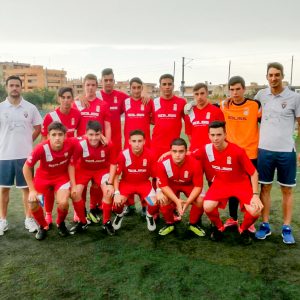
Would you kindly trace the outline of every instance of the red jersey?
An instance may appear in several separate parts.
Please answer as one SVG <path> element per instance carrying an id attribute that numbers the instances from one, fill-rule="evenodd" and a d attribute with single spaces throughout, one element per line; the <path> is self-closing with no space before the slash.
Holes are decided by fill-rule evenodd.
<path id="1" fill-rule="evenodd" d="M 186 155 L 185 159 L 182 165 L 178 165 L 173 162 L 171 155 L 168 155 L 164 160 L 158 163 L 157 170 L 157 176 L 159 183 L 159 187 L 171 186 L 169 187 L 176 186 L 186 186 L 203 187 L 203 174 L 200 162 L 196 160 L 190 155 Z"/>
<path id="2" fill-rule="evenodd" d="M 218 151 L 212 144 L 208 144 L 199 151 L 194 151 L 193 155 L 198 159 L 202 160 L 202 165 L 208 181 L 212 182 L 218 181 L 225 185 L 228 183 L 234 183 L 246 181 L 249 182 L 249 176 L 253 175 L 255 171 L 255 168 L 244 150 L 235 144 L 228 142 L 227 146 L 223 151 Z"/>
<path id="3" fill-rule="evenodd" d="M 149 178 L 154 176 L 155 161 L 153 160 L 151 152 L 146 148 L 144 148 L 143 152 L 138 156 L 134 154 L 129 147 L 121 152 L 118 159 L 118 163 L 117 174 L 122 174 L 122 181 L 126 181 L 132 183 L 136 183 L 140 182 L 149 181 Z"/>
<path id="4" fill-rule="evenodd" d="M 93 99 L 95 100 L 89 101 L 90 106 L 88 108 L 84 108 L 79 100 L 75 101 L 74 102 L 73 107 L 79 111 L 81 115 L 81 119 L 79 123 L 79 126 L 77 130 L 77 136 L 82 136 L 85 134 L 88 121 L 93 120 L 98 121 L 101 125 L 103 129 L 103 133 L 105 133 L 105 128 L 104 121 L 112 122 L 111 121 L 110 114 L 108 105 L 104 102 L 97 98 Z"/>
<path id="5" fill-rule="evenodd" d="M 48 132 L 48 127 L 52 122 L 57 121 L 63 124 L 67 129 L 67 137 L 73 137 L 75 136 L 75 132 L 78 128 L 81 116 L 80 112 L 76 109 L 72 108 L 68 114 L 63 114 L 58 107 L 57 109 L 49 113 L 48 112 L 44 118 L 41 133 L 43 136 L 47 136 Z"/>
<path id="6" fill-rule="evenodd" d="M 154 121 L 155 125 L 153 130 L 151 148 L 161 148 L 163 153 L 169 150 L 171 142 L 176 138 L 180 137 L 182 126 L 182 120 L 184 117 L 184 107 L 186 103 L 185 99 L 174 96 L 170 99 L 165 99 L 161 97 L 154 99 Z"/>
<path id="7" fill-rule="evenodd" d="M 78 141 L 74 138 L 69 138 L 64 141 L 63 147 L 60 151 L 55 151 L 51 149 L 50 142 L 46 141 L 37 145 L 34 149 L 29 157 L 27 158 L 26 163 L 32 169 L 39 160 L 40 164 L 36 171 L 35 177 L 37 177 L 50 180 L 66 174 L 68 175 L 68 167 L 71 161 L 71 157 L 73 160 L 73 155 Z"/>
<path id="8" fill-rule="evenodd" d="M 108 106 L 110 111 L 111 117 L 112 142 L 114 144 L 118 151 L 121 151 L 122 147 L 121 119 L 121 115 L 124 111 L 124 102 L 128 97 L 128 95 L 120 91 L 114 90 L 109 94 L 105 93 L 102 89 L 99 93 L 97 93 L 98 97 L 105 102 Z"/>
<path id="9" fill-rule="evenodd" d="M 208 103 L 204 108 L 200 109 L 195 106 L 192 109 L 189 114 L 185 116 L 185 131 L 187 135 L 191 136 L 190 145 L 190 150 L 192 151 L 196 149 L 201 147 L 210 142 L 208 134 L 208 125 L 213 121 L 224 121 L 224 116 L 220 108 Z"/>
<path id="10" fill-rule="evenodd" d="M 135 100 L 131 98 L 127 98 L 124 102 L 125 120 L 124 132 L 125 142 L 125 147 L 128 147 L 128 141 L 131 131 L 138 129 L 142 130 L 145 134 L 146 146 L 150 149 L 150 126 L 151 120 L 154 110 L 153 102 L 151 99 L 147 104 L 143 104 L 141 99 Z"/>
<path id="11" fill-rule="evenodd" d="M 77 145 L 76 150 L 74 157 L 77 162 L 76 167 L 79 171 L 90 170 L 109 169 L 110 164 L 117 164 L 117 153 L 115 148 L 111 142 L 107 145 L 100 144 L 98 147 L 92 147 L 86 138 L 82 138 Z"/>

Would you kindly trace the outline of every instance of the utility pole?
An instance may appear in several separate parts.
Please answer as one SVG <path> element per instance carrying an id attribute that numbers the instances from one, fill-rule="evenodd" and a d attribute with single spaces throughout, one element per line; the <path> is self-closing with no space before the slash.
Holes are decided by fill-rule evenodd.
<path id="1" fill-rule="evenodd" d="M 184 96 L 184 92 L 185 86 L 184 88 L 185 83 L 184 78 L 184 72 L 185 62 L 184 64 L 185 60 L 185 57 L 182 57 L 182 73 L 181 88 L 181 94 L 183 98 Z"/>
<path id="2" fill-rule="evenodd" d="M 231 70 L 231 60 L 229 60 L 228 74 L 228 81 L 226 82 L 229 82 Z"/>
<path id="3" fill-rule="evenodd" d="M 176 63 L 174 60 L 173 67 L 173 74 L 174 80 L 175 82 L 175 77 L 176 67 Z"/>
<path id="4" fill-rule="evenodd" d="M 293 60 L 294 56 L 292 56 L 291 67 L 290 83 L 290 86 L 292 86 L 293 74 Z"/>

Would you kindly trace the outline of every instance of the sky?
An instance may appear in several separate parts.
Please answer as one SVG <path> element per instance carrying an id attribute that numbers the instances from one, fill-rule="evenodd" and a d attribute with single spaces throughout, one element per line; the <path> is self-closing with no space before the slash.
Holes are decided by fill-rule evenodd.
<path id="1" fill-rule="evenodd" d="M 192 85 L 198 82 L 208 82 L 212 84 L 226 83 L 228 79 L 229 60 L 231 63 L 230 76 L 238 75 L 243 76 L 247 85 L 251 82 L 267 83 L 265 76 L 267 63 L 273 61 L 281 62 L 285 68 L 285 79 L 290 82 L 292 56 L 294 56 L 293 85 L 300 85 L 300 1 L 296 0 L 263 0 L 212 0 L 208 1 L 196 0 L 126 0 L 88 0 L 84 1 L 58 0 L 45 1 L 35 0 L 1 1 L 0 20 L 0 61 L 15 61 L 45 66 L 49 68 L 66 70 L 68 78 L 82 78 L 88 73 L 93 73 L 100 77 L 102 68 L 113 67 L 116 81 L 127 80 L 138 75 L 144 82 L 158 83 L 159 76 L 165 73 L 173 74 L 175 65 L 175 85 L 179 87 L 182 75 L 182 57 L 185 57 L 185 85 Z"/>

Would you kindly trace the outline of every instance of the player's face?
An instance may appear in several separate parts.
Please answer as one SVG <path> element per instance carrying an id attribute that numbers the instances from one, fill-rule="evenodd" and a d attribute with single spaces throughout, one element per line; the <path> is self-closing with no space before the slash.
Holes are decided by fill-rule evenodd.
<path id="1" fill-rule="evenodd" d="M 238 84 L 231 85 L 229 88 L 230 98 L 234 100 L 235 101 L 241 101 L 245 98 L 244 97 L 245 90 L 240 83 L 236 83 Z"/>
<path id="2" fill-rule="evenodd" d="M 184 160 L 187 152 L 187 150 L 184 145 L 176 146 L 178 145 L 172 145 L 171 149 L 171 153 L 172 159 L 175 164 L 179 164 L 183 163 Z"/>
<path id="3" fill-rule="evenodd" d="M 172 79 L 166 78 L 164 79 L 162 79 L 160 83 L 160 89 L 162 97 L 166 98 L 170 98 L 173 94 L 174 87 L 174 83 Z"/>
<path id="4" fill-rule="evenodd" d="M 6 88 L 8 96 L 12 98 L 19 98 L 21 94 L 22 89 L 21 84 L 19 80 L 12 79 L 8 81 Z"/>
<path id="5" fill-rule="evenodd" d="M 114 77 L 114 75 L 112 74 L 108 75 L 105 75 L 103 76 L 101 81 L 102 81 L 103 90 L 107 93 L 109 93 L 113 91 L 115 82 Z"/>
<path id="6" fill-rule="evenodd" d="M 197 105 L 203 106 L 207 104 L 208 102 L 208 98 L 207 100 L 208 93 L 205 88 L 200 88 L 200 89 L 196 91 L 192 94 L 194 94 L 194 99 Z"/>
<path id="7" fill-rule="evenodd" d="M 283 86 L 282 85 L 283 75 L 280 70 L 279 70 L 275 68 L 270 68 L 268 71 L 267 75 L 267 79 L 271 88 L 275 88 Z"/>
<path id="8" fill-rule="evenodd" d="M 136 99 L 140 99 L 141 97 L 142 92 L 143 88 L 144 87 L 140 84 L 136 82 L 133 82 L 130 87 L 130 91 L 132 98 Z"/>
<path id="9" fill-rule="evenodd" d="M 142 152 L 144 147 L 145 141 L 144 137 L 141 135 L 134 135 L 129 138 L 129 143 L 131 147 L 133 153 L 138 154 Z"/>
<path id="10" fill-rule="evenodd" d="M 89 129 L 86 133 L 87 139 L 89 143 L 92 147 L 96 147 L 100 144 L 101 138 L 101 131 L 96 132 L 95 130 Z"/>
<path id="11" fill-rule="evenodd" d="M 63 110 L 70 110 L 72 105 L 73 100 L 73 96 L 72 96 L 71 92 L 68 91 L 68 92 L 63 93 L 62 96 L 59 97 L 59 101 L 60 105 Z"/>
<path id="12" fill-rule="evenodd" d="M 221 127 L 219 128 L 210 128 L 209 131 L 209 136 L 210 140 L 214 146 L 218 149 L 222 149 L 225 142 L 226 134 L 223 128 Z"/>
<path id="13" fill-rule="evenodd" d="M 51 130 L 48 135 L 48 140 L 49 138 L 51 148 L 54 150 L 59 150 L 63 148 L 63 144 L 66 137 L 66 134 L 63 132 L 59 130 Z"/>
<path id="14" fill-rule="evenodd" d="M 97 81 L 95 80 L 86 80 L 84 84 L 84 88 L 86 97 L 94 97 L 96 95 L 97 85 Z"/>

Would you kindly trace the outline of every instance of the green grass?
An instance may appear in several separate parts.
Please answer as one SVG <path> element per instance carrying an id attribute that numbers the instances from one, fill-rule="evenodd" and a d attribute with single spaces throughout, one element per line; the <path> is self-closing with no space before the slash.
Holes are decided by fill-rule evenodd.
<path id="1" fill-rule="evenodd" d="M 237 242 L 237 232 L 228 232 L 223 242 L 215 243 L 206 238 L 195 238 L 186 233 L 185 229 L 187 218 L 179 225 L 176 232 L 164 238 L 159 237 L 156 233 L 148 233 L 145 222 L 138 214 L 124 219 L 122 227 L 116 236 L 108 237 L 101 230 L 99 225 L 90 226 L 86 233 L 65 238 L 59 237 L 55 228 L 50 231 L 46 240 L 39 242 L 35 240 L 34 235 L 25 231 L 23 223 L 23 212 L 19 190 L 12 189 L 8 220 L 10 227 L 4 236 L 0 237 L 0 299 L 176 299 L 300 299 L 300 206 L 298 202 L 300 198 L 300 187 L 295 188 L 295 204 L 293 226 L 298 245 L 288 246 L 283 244 L 280 234 L 282 217 L 280 189 L 275 185 L 272 191 L 272 201 L 271 222 L 273 233 L 266 241 L 255 241 L 251 246 L 242 246 Z M 70 226 L 72 211 L 70 211 L 67 225 Z M 224 220 L 227 215 L 227 209 L 221 213 Z M 208 218 L 203 217 L 204 224 L 208 227 Z M 164 225 L 160 220 L 157 227 Z"/>

